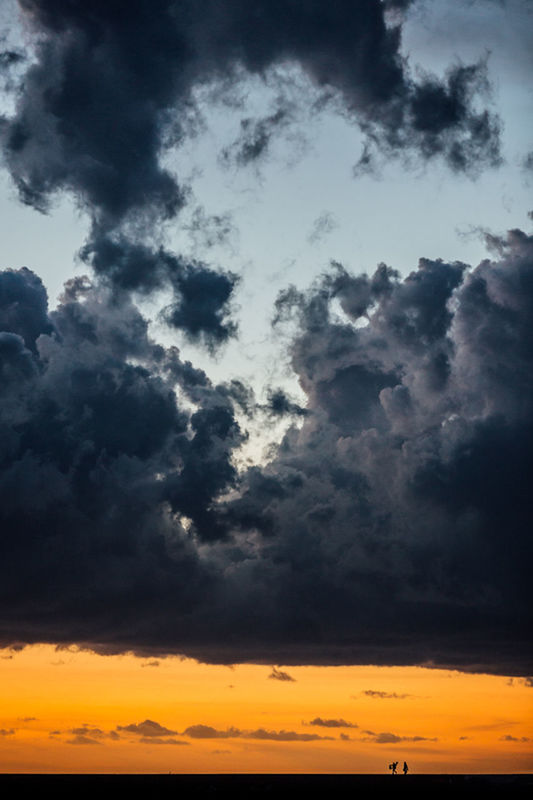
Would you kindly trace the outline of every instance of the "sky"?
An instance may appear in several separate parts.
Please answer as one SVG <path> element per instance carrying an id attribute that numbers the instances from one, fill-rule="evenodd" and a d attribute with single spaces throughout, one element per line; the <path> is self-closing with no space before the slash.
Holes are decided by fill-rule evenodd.
<path id="1" fill-rule="evenodd" d="M 533 257 L 532 6 L 527 0 L 340 0 L 335 4 L 314 0 L 150 0 L 5 0 L 0 9 L 0 548 L 0 642 L 2 771 L 380 772 L 396 756 L 427 772 L 523 772 L 532 768 L 530 533 Z"/>

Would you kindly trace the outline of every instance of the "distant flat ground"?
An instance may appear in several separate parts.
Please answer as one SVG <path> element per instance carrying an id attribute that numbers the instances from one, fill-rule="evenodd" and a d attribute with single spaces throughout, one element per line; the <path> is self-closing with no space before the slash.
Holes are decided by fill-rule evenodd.
<path id="1" fill-rule="evenodd" d="M 0 798 L 38 797 L 45 793 L 55 800 L 65 797 L 80 800 L 86 797 L 92 800 L 105 800 L 108 796 L 117 799 L 138 797 L 160 800 L 193 800 L 227 798 L 231 800 L 269 798 L 274 800 L 321 797 L 325 800 L 361 800 L 368 798 L 374 800 L 378 797 L 439 799 L 437 798 L 496 798 L 533 797 L 533 774 L 507 775 L 402 775 L 322 775 L 291 774 L 287 775 L 268 774 L 180 775 L 169 774 L 117 775 L 28 775 L 0 774 Z"/>

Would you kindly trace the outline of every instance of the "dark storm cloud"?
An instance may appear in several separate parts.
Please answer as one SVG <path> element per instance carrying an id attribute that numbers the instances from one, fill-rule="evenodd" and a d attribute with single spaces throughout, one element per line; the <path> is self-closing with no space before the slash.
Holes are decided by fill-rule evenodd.
<path id="1" fill-rule="evenodd" d="M 162 615 L 166 605 L 190 609 L 207 602 L 218 578 L 198 557 L 193 537 L 223 538 L 227 532 L 212 508 L 216 495 L 229 489 L 237 477 L 231 454 L 244 438 L 232 412 L 231 387 L 214 387 L 204 373 L 181 361 L 177 350 L 158 347 L 147 337 L 147 324 L 133 305 L 79 279 L 69 284 L 59 308 L 47 317 L 45 293 L 38 279 L 29 270 L 1 273 L 0 316 L 5 331 L 0 334 L 1 373 L 0 471 L 2 575 L 2 639 L 21 641 L 13 632 L 21 624 L 24 639 L 42 638 L 42 625 L 49 628 L 45 638 L 58 642 L 78 640 L 79 633 L 96 640 L 111 608 L 117 630 L 151 629 L 150 615 Z M 180 396 L 194 402 L 194 412 L 180 410 Z"/>
<path id="2" fill-rule="evenodd" d="M 426 158 L 442 156 L 453 169 L 466 170 L 498 161 L 498 121 L 474 102 L 487 83 L 483 65 L 454 65 L 443 80 L 431 75 L 414 79 L 400 51 L 402 14 L 396 13 L 387 21 L 388 10 L 408 7 L 406 2 L 383 3 L 377 0 L 308 3 L 304 0 L 197 2 L 190 0 L 132 0 L 125 16 L 121 2 L 61 3 L 51 0 L 19 0 L 19 5 L 36 32 L 36 56 L 26 71 L 14 116 L 2 120 L 1 133 L 5 159 L 23 202 L 45 211 L 54 192 L 68 190 L 89 213 L 97 231 L 114 232 L 172 218 L 186 202 L 186 193 L 172 174 L 162 166 L 160 156 L 186 136 L 195 88 L 210 83 L 227 84 L 228 78 L 252 75 L 262 77 L 279 65 L 298 65 L 314 86 L 338 97 L 344 111 L 358 122 L 376 145 L 390 151 L 414 150 Z M 263 120 L 243 119 L 234 157 L 245 165 L 263 155 L 275 133 L 291 115 L 280 100 L 281 106 Z"/>
<path id="3" fill-rule="evenodd" d="M 55 195 L 67 191 L 90 218 L 90 234 L 81 255 L 100 277 L 123 289 L 147 293 L 164 286 L 175 295 L 162 317 L 167 323 L 213 351 L 236 334 L 236 324 L 228 317 L 237 276 L 166 253 L 152 244 L 161 241 L 164 223 L 174 218 L 188 201 L 188 188 L 163 164 L 162 157 L 195 131 L 190 118 L 202 116 L 198 90 L 209 85 L 221 101 L 249 76 L 267 81 L 277 68 L 289 71 L 272 111 L 261 118 L 243 117 L 237 139 L 222 149 L 221 160 L 245 166 L 266 156 L 274 137 L 297 123 L 296 106 L 307 102 L 288 87 L 297 67 L 323 103 L 355 120 L 366 135 L 365 153 L 414 154 L 425 159 L 442 157 L 453 170 L 471 172 L 499 163 L 499 120 L 477 103 L 488 88 L 485 64 L 454 65 L 442 79 L 428 74 L 415 79 L 401 50 L 402 13 L 410 4 L 405 0 L 343 0 L 337 3 L 284 0 L 227 0 L 223 4 L 215 0 L 131 0 L 126 16 L 120 0 L 91 2 L 46 0 L 18 0 L 21 11 L 35 33 L 35 50 L 13 94 L 15 105 L 13 116 L 0 116 L 0 147 L 21 201 L 45 213 Z M 194 239 L 209 247 L 230 235 L 228 216 L 208 218 L 199 212 L 188 227 Z M 11 48 L 0 55 L 0 69 L 23 68 L 20 54 Z"/>
<path id="4" fill-rule="evenodd" d="M 156 249 L 145 244 L 132 242 L 123 234 L 112 237 L 103 232 L 93 231 L 92 240 L 81 249 L 80 255 L 103 281 L 118 289 L 146 294 L 156 289 L 167 287 L 173 291 L 174 299 L 160 314 L 170 327 L 181 329 L 190 340 L 203 342 L 211 351 L 237 333 L 235 323 L 228 319 L 230 298 L 238 279 L 233 273 L 216 271 L 204 263 L 178 257 L 160 247 Z"/>
<path id="5" fill-rule="evenodd" d="M 277 598 L 269 597 L 269 606 L 283 609 L 283 631 L 294 643 L 284 651 L 284 664 L 320 657 L 320 649 L 343 661 L 340 639 L 356 659 L 385 664 L 389 647 L 396 663 L 424 663 L 468 669 L 528 674 L 532 656 L 528 639 L 530 593 L 527 566 L 530 556 L 528 489 L 531 467 L 533 239 L 515 229 L 505 238 L 488 238 L 495 257 L 470 270 L 463 264 L 421 259 L 418 269 L 404 280 L 383 264 L 372 277 L 348 275 L 339 265 L 311 292 L 285 291 L 278 302 L 277 320 L 293 320 L 297 330 L 291 349 L 293 367 L 308 398 L 303 426 L 288 431 L 275 458 L 259 475 L 255 468 L 235 505 L 271 535 L 253 569 L 255 583 L 276 587 Z M 331 309 L 332 300 L 339 303 L 345 318 L 337 318 Z"/>
<path id="6" fill-rule="evenodd" d="M 29 270 L 3 273 L 0 279 L 1 358 L 0 467 L 0 644 L 20 646 L 21 642 L 77 643 L 107 653 L 131 650 L 150 658 L 176 652 L 216 663 L 419 664 L 521 676 L 531 675 L 529 491 L 532 433 L 533 238 L 516 229 L 504 237 L 488 237 L 493 256 L 476 267 L 425 259 L 406 279 L 382 264 L 372 276 L 352 276 L 337 264 L 310 292 L 286 291 L 278 303 L 278 318 L 294 326 L 289 355 L 306 399 L 307 414 L 288 430 L 270 462 L 239 474 L 233 456 L 246 437 L 236 421 L 234 406 L 253 415 L 253 395 L 238 381 L 216 385 L 174 350 L 151 342 L 146 322 L 125 295 L 79 278 L 69 283 L 58 309 L 48 315 L 41 283 Z M 275 667 L 273 677 L 291 675 Z"/>

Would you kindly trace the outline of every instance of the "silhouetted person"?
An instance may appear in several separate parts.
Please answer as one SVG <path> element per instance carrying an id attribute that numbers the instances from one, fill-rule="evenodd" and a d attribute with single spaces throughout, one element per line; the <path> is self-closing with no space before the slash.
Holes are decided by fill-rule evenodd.
<path id="1" fill-rule="evenodd" d="M 406 762 L 404 761 L 403 767 L 403 771 L 404 775 L 407 775 L 408 771 L 408 766 Z"/>
<path id="2" fill-rule="evenodd" d="M 396 774 L 397 766 L 398 766 L 398 762 L 393 762 L 391 766 L 392 766 L 392 774 Z"/>

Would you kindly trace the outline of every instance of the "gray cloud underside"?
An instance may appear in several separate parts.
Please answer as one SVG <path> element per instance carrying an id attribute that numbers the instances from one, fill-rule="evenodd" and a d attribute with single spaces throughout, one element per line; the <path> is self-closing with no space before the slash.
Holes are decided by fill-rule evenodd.
<path id="1" fill-rule="evenodd" d="M 504 239 L 490 238 L 494 256 L 474 268 L 425 259 L 405 281 L 384 265 L 371 277 L 349 275 L 338 265 L 309 292 L 284 291 L 277 304 L 278 320 L 293 320 L 292 366 L 307 397 L 306 414 L 287 433 L 270 463 L 238 474 L 232 458 L 245 438 L 234 409 L 247 402 L 246 388 L 235 382 L 216 385 L 172 349 L 151 342 L 145 321 L 130 300 L 80 279 L 70 282 L 58 310 L 48 314 L 44 286 L 29 269 L 0 273 L 0 643 L 48 642 L 81 644 L 101 652 L 178 653 L 217 663 L 417 664 L 530 676 L 530 514 L 532 362 L 533 239 L 515 229 Z M 330 310 L 333 302 L 342 308 L 342 320 Z"/>

